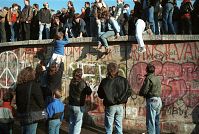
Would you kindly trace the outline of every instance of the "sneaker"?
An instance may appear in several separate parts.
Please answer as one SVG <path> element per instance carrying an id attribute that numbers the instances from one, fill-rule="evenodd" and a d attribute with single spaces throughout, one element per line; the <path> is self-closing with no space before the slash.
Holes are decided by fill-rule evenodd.
<path id="1" fill-rule="evenodd" d="M 110 48 L 106 48 L 105 53 L 107 54 L 111 53 L 112 50 Z"/>
<path id="2" fill-rule="evenodd" d="M 145 47 L 139 47 L 137 51 L 138 53 L 142 53 L 146 51 Z"/>
<path id="3" fill-rule="evenodd" d="M 101 49 L 102 48 L 102 44 L 100 43 L 98 43 L 98 47 L 96 48 Z"/>
<path id="4" fill-rule="evenodd" d="M 148 35 L 153 35 L 153 33 L 151 29 L 147 29 L 146 31 Z"/>

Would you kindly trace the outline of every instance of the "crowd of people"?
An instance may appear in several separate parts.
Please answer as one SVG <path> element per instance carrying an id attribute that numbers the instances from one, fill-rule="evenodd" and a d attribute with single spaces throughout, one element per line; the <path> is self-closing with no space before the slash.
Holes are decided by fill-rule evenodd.
<path id="1" fill-rule="evenodd" d="M 107 76 L 100 83 L 97 92 L 93 92 L 87 82 L 82 77 L 83 73 L 81 68 L 78 68 L 73 71 L 73 76 L 68 87 L 69 91 L 67 108 L 60 98 L 62 97 L 61 91 L 62 76 L 64 68 L 64 63 L 62 62 L 58 63 L 54 62 L 50 64 L 49 68 L 45 68 L 44 64 L 41 61 L 35 69 L 31 67 L 26 67 L 18 74 L 17 81 L 12 90 L 4 94 L 3 99 L 0 104 L 0 131 L 4 134 L 13 134 L 13 125 L 17 120 L 20 124 L 21 132 L 23 134 L 36 134 L 38 124 L 45 120 L 46 127 L 45 132 L 49 134 L 59 134 L 61 124 L 65 117 L 65 113 L 69 113 L 69 128 L 68 130 L 69 134 L 80 134 L 83 121 L 83 116 L 86 111 L 86 98 L 93 93 L 97 97 L 103 100 L 104 110 L 104 125 L 106 134 L 113 134 L 113 128 L 116 133 L 121 134 L 123 133 L 123 127 L 122 123 L 124 118 L 124 108 L 129 98 L 132 94 L 132 89 L 127 79 L 119 75 L 119 67 L 116 63 L 112 62 L 107 65 Z M 160 133 L 160 125 L 159 121 L 160 115 L 160 111 L 162 107 L 161 94 L 161 82 L 159 77 L 155 76 L 155 66 L 149 63 L 146 68 L 146 77 L 140 90 L 139 95 L 146 98 L 146 126 L 148 134 Z"/>
<path id="2" fill-rule="evenodd" d="M 2 105 L 0 108 L 0 128 L 1 132 L 11 134 L 14 120 L 13 115 L 20 121 L 22 133 L 27 134 L 36 134 L 38 122 L 45 119 L 47 122 L 48 134 L 59 133 L 61 123 L 64 118 L 64 111 L 65 107 L 61 99 L 61 89 L 62 77 L 64 69 L 64 63 L 62 62 L 64 55 L 64 47 L 68 42 L 68 38 L 77 37 L 98 37 L 98 50 L 104 45 L 106 54 L 112 52 L 108 44 L 107 37 L 114 36 L 135 35 L 139 46 L 137 51 L 142 53 L 146 51 L 142 35 L 145 31 L 151 34 L 199 34 L 199 30 L 197 27 L 199 20 L 199 0 L 195 0 L 193 6 L 190 0 L 183 0 L 179 9 L 176 4 L 176 0 L 132 0 L 135 4 L 134 9 L 130 11 L 130 6 L 122 0 L 116 0 L 117 6 L 108 7 L 103 0 L 96 0 L 93 3 L 85 2 L 85 7 L 81 9 L 81 14 L 76 13 L 72 1 L 68 1 L 67 5 L 68 7 L 54 13 L 50 10 L 47 2 L 43 4 L 43 8 L 39 9 L 38 3 L 30 6 L 30 0 L 24 0 L 25 5 L 22 11 L 19 5 L 14 3 L 11 8 L 0 8 L 0 36 L 1 42 L 24 40 L 38 40 L 53 38 L 55 39 L 54 51 L 51 59 L 47 65 L 42 60 L 34 70 L 32 67 L 26 67 L 20 72 L 18 76 L 14 93 L 9 92 L 4 95 Z M 112 134 L 114 124 L 116 133 L 122 133 L 123 108 L 128 99 L 132 95 L 132 91 L 127 79 L 118 75 L 119 68 L 116 63 L 109 63 L 107 66 L 107 77 L 100 82 L 97 94 L 99 98 L 103 100 L 105 111 L 104 123 L 107 134 Z M 160 110 L 162 106 L 161 95 L 161 83 L 158 77 L 154 76 L 155 68 L 152 64 L 148 64 L 146 70 L 147 74 L 139 94 L 145 98 L 147 103 L 146 118 L 147 133 L 151 134 L 160 132 L 159 123 Z M 81 132 L 82 120 L 85 109 L 85 104 L 86 96 L 91 95 L 92 90 L 82 77 L 82 69 L 78 68 L 73 71 L 73 77 L 69 85 L 69 134 L 78 134 Z M 13 97 L 16 102 L 17 112 L 14 114 L 11 104 Z"/>
<path id="3" fill-rule="evenodd" d="M 83 121 L 83 115 L 85 112 L 85 105 L 86 97 L 92 94 L 92 90 L 86 82 L 82 77 L 83 72 L 81 68 L 78 68 L 73 71 L 73 77 L 69 85 L 68 108 L 66 112 L 65 105 L 61 100 L 62 94 L 61 96 L 62 89 L 61 85 L 62 81 L 62 77 L 64 68 L 64 64 L 62 61 L 58 63 L 56 62 L 51 63 L 47 69 L 41 61 L 36 68 L 29 67 L 23 68 L 19 74 L 18 73 L 17 81 L 13 89 L 6 93 L 5 93 L 2 101 L 0 107 L 0 131 L 4 134 L 12 134 L 13 126 L 14 122 L 17 121 L 20 123 L 21 129 L 21 133 L 26 134 L 36 134 L 38 124 L 41 120 L 46 121 L 46 133 L 51 134 L 59 134 L 61 124 L 64 119 L 64 113 L 67 112 L 69 113 L 69 134 L 80 134 Z M 117 128 L 118 132 L 122 133 L 123 107 L 127 102 L 128 99 L 131 95 L 132 90 L 126 78 L 118 75 L 119 69 L 118 65 L 115 63 L 109 63 L 107 67 L 107 78 L 103 79 L 99 86 L 98 94 L 99 98 L 103 99 L 103 103 L 105 107 L 105 126 L 106 132 L 111 134 L 114 120 L 114 115 L 116 115 L 115 119 L 119 121 L 115 121 Z M 16 105 L 14 108 L 15 103 L 12 102 L 16 102 Z"/>
<path id="4" fill-rule="evenodd" d="M 125 0 L 116 0 L 117 5 L 110 7 L 102 0 L 96 0 L 92 3 L 86 1 L 84 6 L 81 10 L 80 14 L 76 12 L 72 1 L 67 1 L 67 8 L 63 8 L 55 13 L 49 7 L 47 2 L 43 3 L 43 7 L 39 9 L 39 5 L 37 4 L 30 5 L 30 0 L 24 0 L 25 5 L 23 10 L 19 5 L 15 3 L 9 9 L 8 7 L 0 8 L 0 38 L 1 42 L 11 41 L 26 40 L 33 40 L 54 38 L 57 32 L 67 33 L 69 38 L 74 37 L 99 37 L 99 48 L 103 45 L 107 48 L 105 52 L 110 52 L 106 38 L 116 35 L 116 37 L 126 35 L 137 35 L 136 27 L 137 25 L 137 20 L 140 19 L 144 21 L 144 23 L 139 20 L 141 27 L 145 29 L 151 29 L 152 33 L 157 35 L 160 34 L 199 34 L 199 29 L 198 31 L 197 25 L 199 22 L 199 0 L 196 0 L 192 5 L 191 0 L 183 0 L 180 7 L 177 6 L 176 0 L 132 0 L 135 5 L 133 10 L 129 10 L 132 8 L 129 4 L 125 4 Z"/>

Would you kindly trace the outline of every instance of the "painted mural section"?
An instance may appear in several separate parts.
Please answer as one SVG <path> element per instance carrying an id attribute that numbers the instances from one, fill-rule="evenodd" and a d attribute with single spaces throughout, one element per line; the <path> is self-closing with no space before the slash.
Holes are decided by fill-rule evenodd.
<path id="1" fill-rule="evenodd" d="M 145 100 L 137 94 L 143 82 L 147 63 L 153 63 L 156 67 L 156 74 L 161 78 L 162 88 L 162 98 L 164 105 L 161 114 L 161 128 L 162 132 L 185 134 L 193 132 L 196 126 L 194 125 L 193 121 L 199 120 L 197 114 L 199 110 L 199 42 L 190 42 L 171 44 L 150 44 L 146 45 L 147 52 L 139 55 L 137 52 L 137 44 L 124 43 L 120 44 L 117 42 L 111 45 L 112 53 L 108 55 L 104 55 L 104 50 L 99 50 L 94 46 L 84 44 L 82 45 L 77 45 L 65 48 L 65 58 L 64 56 L 65 69 L 63 77 L 63 93 L 65 101 L 67 104 L 68 90 L 68 85 L 72 77 L 72 71 L 79 67 L 83 69 L 83 76 L 92 88 L 93 92 L 91 96 L 87 98 L 87 102 L 86 104 L 88 113 L 85 121 L 90 124 L 103 126 L 104 112 L 103 102 L 97 97 L 96 91 L 101 80 L 106 77 L 106 65 L 111 62 L 117 62 L 120 68 L 119 74 L 127 78 L 128 79 L 134 93 L 129 100 L 125 108 L 125 112 L 124 129 L 136 129 L 145 130 Z M 25 67 L 31 65 L 35 67 L 40 59 L 43 59 L 47 62 L 52 53 L 52 47 L 42 47 L 40 48 L 21 48 L 11 51 L 2 52 L 0 55 L 0 86 L 2 89 L 6 89 L 10 87 L 12 83 L 16 81 L 17 75 L 20 70 Z M 1 90 L 1 96 L 5 90 Z"/>

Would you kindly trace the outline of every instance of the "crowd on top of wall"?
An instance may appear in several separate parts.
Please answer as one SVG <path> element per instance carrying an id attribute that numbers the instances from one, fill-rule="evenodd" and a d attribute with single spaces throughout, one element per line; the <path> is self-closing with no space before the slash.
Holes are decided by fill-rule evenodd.
<path id="1" fill-rule="evenodd" d="M 108 7 L 106 3 L 102 0 L 93 0 L 93 3 L 85 2 L 84 6 L 81 10 L 80 14 L 76 12 L 72 1 L 67 1 L 67 8 L 63 8 L 55 13 L 53 10 L 49 9 L 49 5 L 46 1 L 43 5 L 43 8 L 39 9 L 38 3 L 31 6 L 29 0 L 24 0 L 25 8 L 21 8 L 18 4 L 14 3 L 9 9 L 8 7 L 0 8 L 0 42 L 5 42 L 25 40 L 38 40 L 54 38 L 55 34 L 59 31 L 67 32 L 69 37 L 69 38 L 76 37 L 99 37 L 99 32 L 106 32 L 107 28 L 107 22 L 111 16 L 115 18 L 117 22 L 120 27 L 120 36 L 129 35 L 135 35 L 135 25 L 137 18 L 140 18 L 146 22 L 148 28 L 150 28 L 153 34 L 159 35 L 160 34 L 199 34 L 199 29 L 196 24 L 199 24 L 199 0 L 196 0 L 192 5 L 191 0 L 183 0 L 180 7 L 177 6 L 176 0 L 132 0 L 135 5 L 133 10 L 129 10 L 132 8 L 122 0 L 116 0 L 116 2 L 121 1 L 123 2 L 122 6 L 122 10 L 117 11 L 117 6 Z"/>

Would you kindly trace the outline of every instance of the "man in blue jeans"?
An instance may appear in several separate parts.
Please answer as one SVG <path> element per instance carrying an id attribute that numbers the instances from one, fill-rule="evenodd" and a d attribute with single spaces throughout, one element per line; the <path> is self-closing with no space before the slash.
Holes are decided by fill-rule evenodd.
<path id="1" fill-rule="evenodd" d="M 118 75 L 118 67 L 116 63 L 109 63 L 107 67 L 107 78 L 103 79 L 100 84 L 98 90 L 98 97 L 102 99 L 103 99 L 103 103 L 105 107 L 105 118 L 104 125 L 105 123 L 106 134 L 112 134 L 113 128 L 113 121 L 115 125 L 115 130 L 117 134 L 123 134 L 122 130 L 123 110 L 123 106 L 131 95 L 132 90 L 128 83 L 127 79 L 123 77 Z"/>
<path id="2" fill-rule="evenodd" d="M 173 24 L 173 20 L 172 20 L 174 8 L 174 1 L 176 0 L 163 0 L 162 3 L 163 10 L 162 13 L 162 26 L 163 34 L 175 34 L 175 32 Z"/>
<path id="3" fill-rule="evenodd" d="M 146 97 L 146 118 L 147 134 L 160 134 L 160 130 L 159 121 L 160 111 L 162 106 L 162 102 L 160 97 L 161 93 L 161 83 L 160 79 L 156 76 L 154 74 L 155 70 L 155 66 L 151 64 L 148 64 L 146 68 L 146 73 L 147 71 L 146 77 L 142 86 L 140 90 L 139 95 L 144 97 L 145 99 Z"/>
<path id="4" fill-rule="evenodd" d="M 143 7 L 146 11 L 146 18 L 149 23 L 150 27 L 151 31 L 152 29 L 153 34 L 159 34 L 159 30 L 158 19 L 158 15 L 160 0 L 144 0 L 143 3 Z M 133 0 L 135 1 L 137 0 Z"/>

